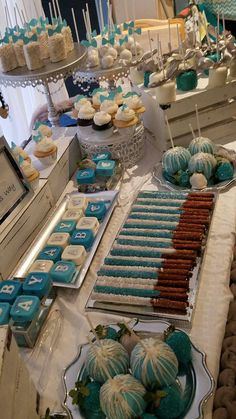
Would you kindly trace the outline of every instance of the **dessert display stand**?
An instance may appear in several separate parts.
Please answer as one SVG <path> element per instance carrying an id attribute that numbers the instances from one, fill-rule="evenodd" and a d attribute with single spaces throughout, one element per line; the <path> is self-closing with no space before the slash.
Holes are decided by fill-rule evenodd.
<path id="1" fill-rule="evenodd" d="M 164 151 L 170 147 L 168 133 L 165 123 L 165 114 L 167 115 L 171 128 L 175 145 L 187 146 L 192 138 L 188 124 L 192 124 L 194 130 L 197 130 L 195 114 L 195 105 L 197 102 L 201 123 L 202 135 L 209 138 L 216 143 L 223 145 L 235 139 L 236 119 L 235 121 L 236 109 L 236 80 L 228 81 L 225 86 L 207 90 L 208 77 L 199 77 L 198 86 L 194 91 L 184 92 L 177 91 L 176 101 L 170 104 L 170 107 L 164 110 L 156 103 L 155 89 L 144 88 L 143 85 L 134 86 L 134 90 L 142 94 L 142 98 L 144 105 L 149 111 L 144 114 L 144 124 L 151 132 L 156 133 L 156 139 L 161 150 Z"/>
<path id="2" fill-rule="evenodd" d="M 52 98 L 52 93 L 50 92 L 49 83 L 55 83 L 60 80 L 64 80 L 70 76 L 75 72 L 86 57 L 87 53 L 86 48 L 81 45 L 82 44 L 74 43 L 74 49 L 68 55 L 66 59 L 57 63 L 53 63 L 48 60 L 45 60 L 45 66 L 37 70 L 31 71 L 24 67 L 19 67 L 7 73 L 0 73 L 0 85 L 15 87 L 25 87 L 30 86 L 34 87 L 42 85 L 47 99 L 48 111 L 48 118 L 53 127 L 59 125 L 59 115 L 54 106 Z"/>

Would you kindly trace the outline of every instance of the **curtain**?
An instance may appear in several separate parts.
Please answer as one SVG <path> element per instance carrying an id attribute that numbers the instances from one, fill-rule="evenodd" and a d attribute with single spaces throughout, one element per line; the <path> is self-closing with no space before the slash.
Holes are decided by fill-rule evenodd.
<path id="1" fill-rule="evenodd" d="M 20 87 L 15 88 L 9 87 L 5 88 L 0 86 L 6 103 L 9 105 L 9 116 L 6 120 L 0 119 L 0 127 L 6 139 L 9 143 L 13 140 L 16 144 L 20 144 L 23 141 L 28 139 L 31 134 L 30 127 L 33 114 L 42 106 L 46 104 L 46 99 L 45 95 L 41 93 L 43 90 L 43 86 L 39 86 L 35 88 L 31 87 L 22 88 Z M 14 8 L 17 3 L 19 10 L 24 10 L 25 5 L 28 20 L 29 19 L 36 17 L 35 4 L 38 12 L 41 14 L 41 0 L 7 0 L 7 4 L 9 9 L 12 24 L 15 25 Z M 54 103 L 56 103 L 68 99 L 68 94 L 64 84 L 61 80 L 56 83 L 51 83 L 50 88 L 51 92 L 57 92 L 52 96 Z M 2 34 L 6 28 L 5 5 L 5 0 L 0 0 L 0 28 Z M 61 90 L 57 91 L 61 87 Z"/>

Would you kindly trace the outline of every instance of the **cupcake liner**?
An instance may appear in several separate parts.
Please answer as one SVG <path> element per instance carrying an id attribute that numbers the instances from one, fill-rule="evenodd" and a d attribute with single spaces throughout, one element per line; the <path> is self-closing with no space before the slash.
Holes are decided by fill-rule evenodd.
<path id="1" fill-rule="evenodd" d="M 93 122 L 92 128 L 96 131 L 103 131 L 108 129 L 112 127 L 112 123 L 111 121 L 109 122 L 108 123 L 101 126 L 97 125 Z"/>
<path id="2" fill-rule="evenodd" d="M 38 188 L 39 184 L 39 175 L 37 178 L 29 182 L 31 187 L 34 191 Z"/>
<path id="3" fill-rule="evenodd" d="M 37 157 L 39 161 L 40 161 L 43 166 L 49 166 L 55 163 L 55 162 L 57 158 L 57 147 L 54 152 L 49 155 L 42 157 Z"/>
<path id="4" fill-rule="evenodd" d="M 111 138 L 113 135 L 113 125 L 111 125 L 111 127 L 106 129 L 106 130 L 99 131 L 93 130 L 93 137 L 96 137 L 99 141 L 99 139 L 101 140 Z"/>
<path id="5" fill-rule="evenodd" d="M 89 126 L 93 124 L 93 119 L 82 119 L 78 118 L 77 121 L 78 126 L 85 127 Z"/>

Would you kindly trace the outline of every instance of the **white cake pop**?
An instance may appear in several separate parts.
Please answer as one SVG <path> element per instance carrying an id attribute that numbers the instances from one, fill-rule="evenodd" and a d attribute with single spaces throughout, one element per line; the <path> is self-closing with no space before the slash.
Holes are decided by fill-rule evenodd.
<path id="1" fill-rule="evenodd" d="M 111 68 L 113 66 L 114 62 L 114 58 L 110 55 L 107 55 L 103 56 L 101 60 L 101 64 L 102 68 L 107 69 L 107 68 Z"/>
<path id="2" fill-rule="evenodd" d="M 100 57 L 104 57 L 103 56 L 107 55 L 107 53 L 110 47 L 110 45 L 102 45 L 101 47 L 100 45 L 99 52 Z"/>
<path id="3" fill-rule="evenodd" d="M 127 50 L 129 49 L 124 49 L 120 54 L 120 58 L 123 60 L 130 62 L 132 61 L 132 55 L 131 51 Z"/>
<path id="4" fill-rule="evenodd" d="M 126 48 L 128 49 L 132 48 L 131 47 L 134 43 L 134 37 L 130 36 L 129 35 L 128 40 L 125 45 L 126 45 Z"/>
<path id="5" fill-rule="evenodd" d="M 91 50 L 88 54 L 87 59 L 87 63 L 89 67 L 94 67 L 98 65 L 99 65 L 99 58 L 97 50 L 93 50 L 95 49 Z"/>
<path id="6" fill-rule="evenodd" d="M 141 54 L 142 50 L 142 48 L 140 44 L 141 43 L 136 42 L 136 45 L 135 43 L 131 45 L 130 50 L 133 55 L 136 55 L 136 53 L 139 54 Z"/>
<path id="7" fill-rule="evenodd" d="M 111 55 L 116 61 L 118 54 L 115 48 L 113 47 L 109 47 L 107 51 L 107 54 L 105 55 Z"/>

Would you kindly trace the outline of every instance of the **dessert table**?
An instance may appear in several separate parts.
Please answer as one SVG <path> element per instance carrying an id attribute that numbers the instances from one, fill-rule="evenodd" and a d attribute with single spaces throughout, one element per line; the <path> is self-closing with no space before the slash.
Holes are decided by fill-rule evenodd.
<path id="1" fill-rule="evenodd" d="M 158 190 L 159 186 L 152 178 L 152 167 L 161 159 L 161 153 L 157 147 L 157 143 L 148 137 L 145 157 L 135 167 L 126 171 L 121 183 L 118 203 L 82 287 L 79 291 L 62 289 L 58 291 L 58 296 L 34 350 L 23 349 L 22 352 L 35 384 L 41 395 L 41 413 L 45 412 L 46 408 L 50 407 L 51 411 L 62 411 L 62 406 L 65 396 L 62 380 L 63 369 L 71 362 L 78 352 L 78 345 L 86 342 L 90 327 L 84 315 L 84 309 L 96 278 L 96 272 L 100 267 L 131 204 L 139 189 Z M 236 231 L 236 185 L 218 196 L 208 239 L 207 248 L 201 271 L 200 285 L 197 300 L 196 308 L 190 333 L 193 343 L 206 353 L 207 365 L 216 382 L 218 375 L 222 341 L 224 336 L 229 304 L 233 298 L 228 286 Z M 100 323 L 105 324 L 121 320 L 121 317 L 97 312 L 93 312 L 89 315 L 94 326 Z M 204 419 L 211 419 L 212 415 L 213 397 L 210 397 L 204 408 Z M 68 184 L 58 203 L 66 193 L 74 191 L 73 178 Z M 228 148 L 236 150 L 236 141 L 227 145 Z"/>

